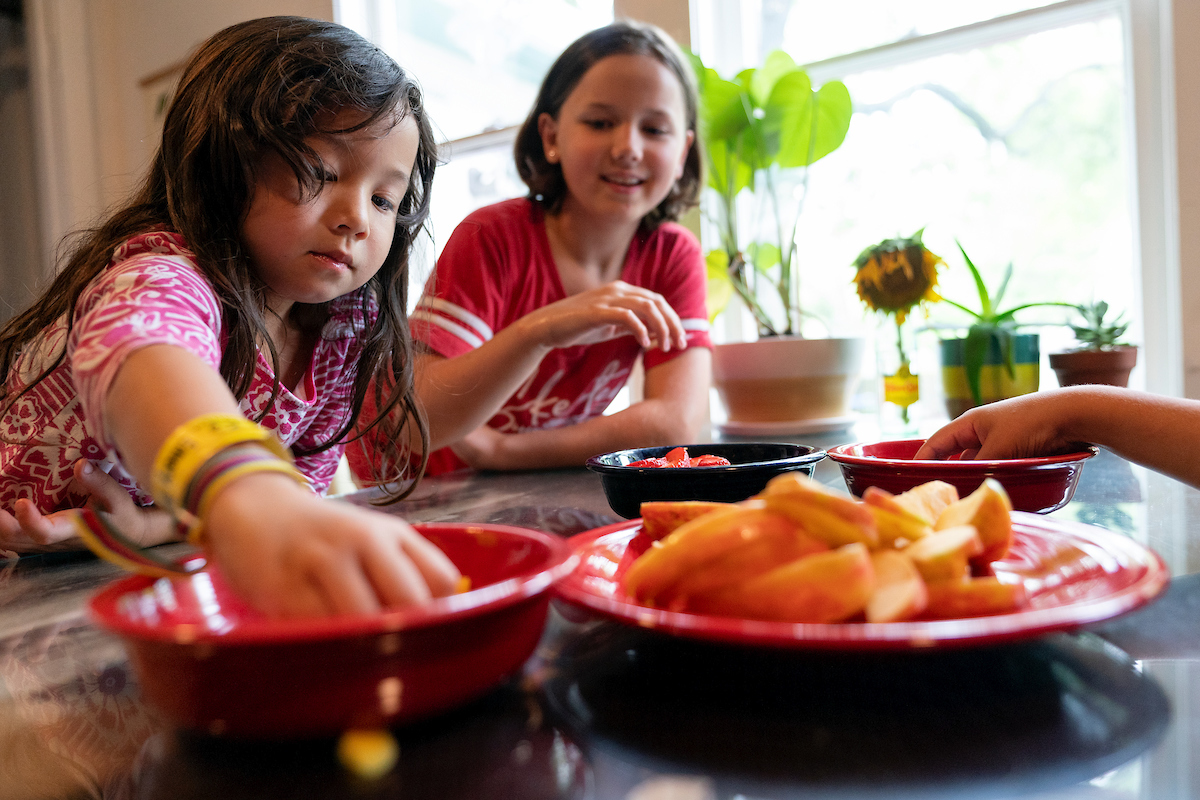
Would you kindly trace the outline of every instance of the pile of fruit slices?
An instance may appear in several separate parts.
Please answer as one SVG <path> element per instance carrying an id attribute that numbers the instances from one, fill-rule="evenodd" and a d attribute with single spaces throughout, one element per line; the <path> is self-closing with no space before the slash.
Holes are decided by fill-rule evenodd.
<path id="1" fill-rule="evenodd" d="M 704 454 L 690 458 L 685 447 L 675 447 L 661 457 L 653 457 L 632 462 L 626 466 L 643 468 L 650 467 L 656 468 L 661 467 L 675 468 L 686 467 L 728 466 L 732 463 L 722 456 Z"/>
<path id="2" fill-rule="evenodd" d="M 737 504 L 691 501 L 642 503 L 643 533 L 656 541 L 627 568 L 621 583 L 628 597 L 641 604 L 670 610 L 777 621 L 826 623 L 861 620 L 876 622 L 967 617 L 1012 612 L 1027 604 L 1022 584 L 1001 581 L 993 575 L 989 564 L 1005 556 L 1012 541 L 1011 504 L 1003 487 L 991 478 L 962 500 L 953 486 L 937 480 L 896 495 L 872 486 L 860 501 L 831 490 L 799 472 L 789 472 L 772 479 L 759 495 Z"/>

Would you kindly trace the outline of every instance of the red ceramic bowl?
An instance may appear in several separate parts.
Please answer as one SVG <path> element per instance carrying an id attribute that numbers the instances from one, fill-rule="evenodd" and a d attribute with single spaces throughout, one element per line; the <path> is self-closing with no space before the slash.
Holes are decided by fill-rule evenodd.
<path id="1" fill-rule="evenodd" d="M 483 694 L 526 661 L 540 638 L 546 619 L 551 583 L 570 572 L 576 560 L 565 540 L 546 533 L 500 525 L 427 524 L 414 526 L 448 555 L 476 588 L 411 609 L 368 616 L 289 620 L 268 619 L 242 603 L 215 569 L 168 580 L 131 575 L 105 588 L 90 600 L 89 609 L 97 623 L 122 637 L 146 700 L 176 724 L 214 734 L 253 738 L 334 735 L 350 728 L 389 726 L 433 715 Z"/>
<path id="2" fill-rule="evenodd" d="M 868 486 L 877 486 L 896 495 L 927 481 L 940 480 L 955 485 L 961 497 L 973 491 L 987 478 L 994 478 L 1002 484 L 1009 495 L 1015 510 L 1045 514 L 1063 507 L 1073 495 L 1083 468 L 1083 462 L 1099 452 L 1093 447 L 1065 455 L 1003 460 L 915 460 L 914 456 L 923 443 L 921 439 L 869 443 L 846 444 L 828 449 L 827 456 L 839 465 L 848 488 L 855 496 L 860 496 Z"/>

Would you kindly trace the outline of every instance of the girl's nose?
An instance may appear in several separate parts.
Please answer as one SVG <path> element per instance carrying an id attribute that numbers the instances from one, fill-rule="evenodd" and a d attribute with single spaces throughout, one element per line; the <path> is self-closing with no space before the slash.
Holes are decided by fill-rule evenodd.
<path id="1" fill-rule="evenodd" d="M 618 161 L 635 161 L 640 160 L 642 153 L 642 138 L 640 132 L 635 125 L 621 125 L 614 128 L 615 136 L 612 153 L 614 159 Z"/>
<path id="2" fill-rule="evenodd" d="M 369 212 L 370 196 L 362 196 L 357 192 L 349 191 L 341 194 L 336 202 L 332 204 L 330 211 L 332 224 L 340 234 L 360 238 L 367 235 L 369 231 Z"/>

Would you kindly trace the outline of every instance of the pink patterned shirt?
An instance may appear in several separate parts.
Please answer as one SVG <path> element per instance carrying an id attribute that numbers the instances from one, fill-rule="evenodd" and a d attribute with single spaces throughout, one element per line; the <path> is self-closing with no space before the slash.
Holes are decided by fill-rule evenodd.
<path id="1" fill-rule="evenodd" d="M 75 310 L 75 324 L 68 337 L 64 317 L 22 348 L 6 380 L 9 398 L 26 387 L 51 364 L 66 343 L 66 357 L 52 372 L 17 401 L 0 423 L 0 508 L 10 510 L 17 498 L 30 498 L 43 513 L 82 505 L 88 497 L 73 483 L 73 463 L 82 457 L 96 461 L 143 506 L 152 499 L 123 468 L 116 448 L 102 424 L 103 403 L 120 364 L 136 349 L 157 343 L 180 346 L 219 370 L 225 340 L 219 300 L 179 234 L 161 231 L 134 236 L 115 251 L 111 263 L 83 292 Z M 337 299 L 314 351 L 312 362 L 296 394 L 282 386 L 274 407 L 260 421 L 286 445 L 307 448 L 327 441 L 346 421 L 360 347 L 357 337 L 363 327 L 359 293 Z M 297 466 L 318 493 L 326 492 L 345 446 L 297 458 Z M 257 417 L 269 401 L 273 377 L 268 355 L 260 352 L 251 386 L 239 406 L 249 419 Z"/>

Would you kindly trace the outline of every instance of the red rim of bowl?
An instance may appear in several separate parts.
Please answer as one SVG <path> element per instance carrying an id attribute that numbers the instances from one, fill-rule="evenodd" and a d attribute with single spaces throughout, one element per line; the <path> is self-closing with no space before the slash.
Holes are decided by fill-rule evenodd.
<path id="1" fill-rule="evenodd" d="M 840 445 L 826 449 L 826 455 L 836 462 L 863 466 L 875 465 L 902 466 L 906 468 L 921 467 L 929 467 L 939 469 L 965 470 L 987 468 L 993 469 L 1009 467 L 1037 467 L 1083 461 L 1098 455 L 1098 448 L 1089 445 L 1086 449 L 1070 453 L 1048 456 L 1011 459 L 977 460 L 963 460 L 892 458 L 852 454 L 848 451 L 854 448 L 883 444 L 899 444 L 924 442 L 923 438 L 882 442 L 863 442 Z"/>
<path id="2" fill-rule="evenodd" d="M 550 549 L 543 565 L 527 572 L 459 594 L 438 598 L 414 607 L 370 615 L 296 619 L 274 619 L 256 616 L 228 623 L 228 629 L 206 629 L 194 624 L 171 624 L 152 626 L 131 620 L 116 610 L 116 604 L 123 595 L 148 589 L 161 580 L 134 574 L 118 580 L 101 589 L 88 601 L 88 611 L 99 625 L 119 635 L 140 639 L 185 644 L 204 642 L 225 645 L 249 645 L 306 642 L 403 631 L 467 619 L 509 606 L 548 591 L 553 583 L 573 571 L 578 557 L 565 539 L 548 533 L 512 526 L 493 524 L 425 523 L 414 527 L 434 531 L 480 531 L 511 533 L 543 543 Z M 208 573 L 201 571 L 175 580 L 203 580 Z"/>

